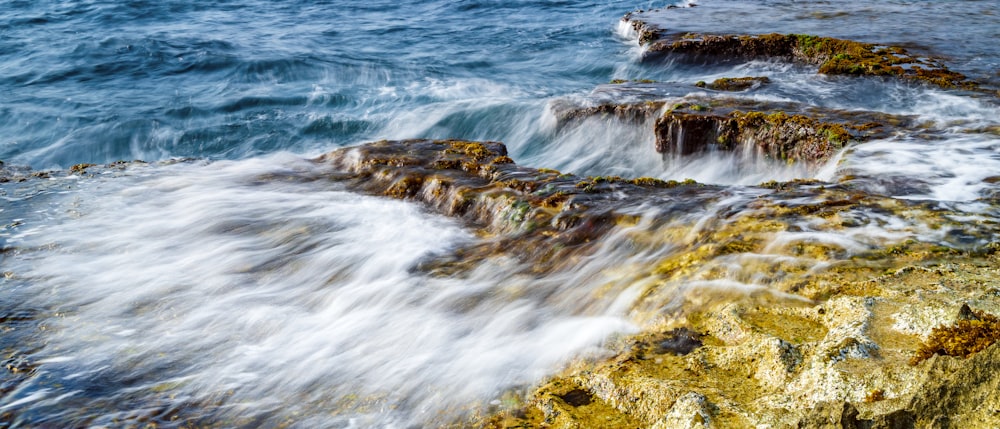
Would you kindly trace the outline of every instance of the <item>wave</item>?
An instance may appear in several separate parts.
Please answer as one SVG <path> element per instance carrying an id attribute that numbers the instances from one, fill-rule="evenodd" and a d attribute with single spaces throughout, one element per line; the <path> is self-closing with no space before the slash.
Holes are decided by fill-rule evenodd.
<path id="1" fill-rule="evenodd" d="M 252 160 L 162 168 L 153 176 L 81 182 L 79 192 L 89 196 L 74 219 L 59 218 L 12 238 L 12 245 L 22 249 L 47 248 L 59 251 L 30 252 L 8 264 L 26 290 L 39 291 L 23 305 L 44 310 L 47 329 L 37 341 L 41 348 L 31 354 L 38 375 L 3 397 L 4 411 L 13 411 L 39 425 L 98 425 L 145 418 L 170 426 L 170 416 L 205 422 L 228 421 L 237 426 L 276 424 L 294 418 L 304 425 L 337 426 L 353 421 L 364 426 L 407 425 L 462 415 L 469 403 L 487 404 L 507 389 L 529 383 L 575 356 L 597 346 L 610 334 L 632 330 L 631 325 L 609 311 L 582 312 L 583 301 L 551 299 L 554 293 L 581 294 L 603 284 L 599 266 L 584 268 L 560 280 L 511 275 L 513 260 L 486 261 L 463 277 L 438 277 L 419 270 L 420 263 L 476 239 L 453 220 L 433 216 L 407 203 L 345 192 L 315 164 L 287 154 Z M 55 207 L 72 205 L 78 194 L 67 194 Z"/>

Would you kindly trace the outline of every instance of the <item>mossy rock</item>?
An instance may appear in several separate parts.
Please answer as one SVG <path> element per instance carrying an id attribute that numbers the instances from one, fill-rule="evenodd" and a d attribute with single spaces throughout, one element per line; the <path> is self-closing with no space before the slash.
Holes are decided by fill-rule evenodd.
<path id="1" fill-rule="evenodd" d="M 728 91 L 737 92 L 759 87 L 771 83 L 770 78 L 766 77 L 751 77 L 729 78 L 720 78 L 710 83 L 706 83 L 702 81 L 697 82 L 695 86 L 720 91 Z"/>
<path id="2" fill-rule="evenodd" d="M 725 99 L 688 97 L 685 102 L 673 105 L 654 124 L 657 152 L 683 155 L 712 150 L 734 150 L 749 144 L 755 145 L 758 152 L 770 158 L 787 162 L 802 162 L 814 165 L 821 163 L 851 142 L 887 136 L 899 127 L 891 124 L 909 124 L 911 119 L 874 112 L 844 111 L 808 107 L 792 103 L 761 102 L 743 99 Z"/>
<path id="3" fill-rule="evenodd" d="M 658 153 L 684 155 L 716 150 L 734 151 L 752 145 L 756 146 L 751 152 L 784 162 L 801 162 L 808 166 L 817 166 L 850 143 L 889 136 L 902 129 L 914 126 L 915 118 L 876 112 L 826 109 L 787 102 L 773 102 L 748 99 L 688 96 L 668 105 L 664 100 L 651 100 L 627 103 L 604 103 L 588 107 L 575 107 L 563 102 L 555 111 L 559 126 L 564 127 L 591 118 L 603 119 L 608 118 L 637 125 L 652 124 L 655 141 L 654 148 Z"/>
<path id="4" fill-rule="evenodd" d="M 912 55 L 903 48 L 814 35 L 777 33 L 753 35 L 673 33 L 668 35 L 662 32 L 650 33 L 659 36 L 656 40 L 649 40 L 646 52 L 647 58 L 652 59 L 667 56 L 700 63 L 721 63 L 759 59 L 776 59 L 817 66 L 819 73 L 831 75 L 875 76 L 892 77 L 934 85 L 944 88 L 976 89 L 979 85 L 962 74 L 949 69 L 939 61 L 931 58 Z"/>

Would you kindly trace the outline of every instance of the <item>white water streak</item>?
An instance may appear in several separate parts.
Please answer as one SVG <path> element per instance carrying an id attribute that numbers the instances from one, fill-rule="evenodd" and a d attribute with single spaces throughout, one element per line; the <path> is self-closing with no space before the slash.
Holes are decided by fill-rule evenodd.
<path id="1" fill-rule="evenodd" d="M 101 411 L 97 423 L 129 410 L 129 398 L 146 397 L 141 406 L 172 399 L 198 404 L 220 401 L 225 405 L 209 416 L 237 418 L 265 417 L 269 425 L 295 416 L 302 425 L 332 426 L 352 421 L 368 426 L 405 425 L 451 415 L 452 409 L 488 401 L 509 388 L 533 382 L 615 333 L 633 329 L 603 306 L 584 312 L 589 291 L 603 280 L 597 269 L 541 281 L 519 275 L 501 260 L 488 262 L 462 277 L 436 278 L 413 270 L 421 261 L 474 239 L 453 221 L 426 213 L 410 203 L 351 194 L 320 178 L 316 166 L 306 161 L 273 158 L 178 167 L 176 172 L 104 194 L 94 186 L 82 218 L 46 226 L 19 238 L 21 246 L 55 245 L 59 251 L 36 254 L 17 271 L 39 291 L 37 305 L 58 308 L 66 315 L 52 321 L 39 369 L 45 379 L 61 380 L 62 389 L 23 389 L 32 396 L 7 399 L 11 407 L 77 390 L 84 392 L 59 405 L 84 410 L 99 401 L 118 405 Z M 554 299 L 560 290 L 583 299 Z"/>

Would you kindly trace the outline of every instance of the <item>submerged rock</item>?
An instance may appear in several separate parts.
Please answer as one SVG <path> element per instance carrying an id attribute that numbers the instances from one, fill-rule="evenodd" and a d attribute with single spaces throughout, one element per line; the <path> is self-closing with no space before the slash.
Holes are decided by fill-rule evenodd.
<path id="1" fill-rule="evenodd" d="M 559 127 L 563 127 L 591 118 L 611 118 L 628 123 L 639 124 L 657 117 L 661 114 L 666 102 L 662 100 L 647 100 L 640 102 L 627 102 L 623 103 L 609 102 L 602 102 L 595 105 L 582 107 L 567 101 L 554 102 L 550 107 L 556 118 Z"/>
<path id="2" fill-rule="evenodd" d="M 23 182 L 34 179 L 42 179 L 50 177 L 51 172 L 47 171 L 35 171 L 26 166 L 15 166 L 7 165 L 0 161 L 0 184 L 12 182 Z"/>
<path id="3" fill-rule="evenodd" d="M 37 179 L 61 178 L 74 175 L 81 176 L 92 176 L 98 174 L 114 174 L 135 167 L 149 165 L 145 162 L 140 160 L 133 161 L 119 161 L 103 165 L 84 163 L 74 165 L 67 170 L 35 170 L 27 166 L 5 164 L 0 160 L 0 183 L 22 183 Z M 193 161 L 190 159 L 174 160 L 158 162 L 158 166 L 179 162 Z"/>

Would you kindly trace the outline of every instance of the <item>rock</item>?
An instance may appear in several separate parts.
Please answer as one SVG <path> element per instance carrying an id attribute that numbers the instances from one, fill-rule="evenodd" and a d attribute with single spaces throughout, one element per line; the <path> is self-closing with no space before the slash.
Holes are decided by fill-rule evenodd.
<path id="1" fill-rule="evenodd" d="M 353 189 L 366 193 L 419 201 L 443 214 L 460 218 L 498 238 L 477 248 L 460 250 L 453 261 L 478 260 L 475 255 L 484 256 L 504 252 L 532 261 L 539 272 L 555 269 L 573 252 L 578 252 L 630 217 L 629 212 L 655 199 L 684 199 L 688 204 L 675 206 L 680 210 L 718 197 L 719 188 L 690 182 L 664 181 L 652 178 L 625 179 L 613 176 L 581 177 L 552 170 L 518 167 L 506 154 L 506 147 L 496 142 L 472 142 L 453 140 L 408 140 L 404 141 L 383 141 L 334 151 L 315 160 L 335 167 L 331 179 L 345 181 Z M 451 269 L 439 261 L 427 269 Z"/>
<path id="2" fill-rule="evenodd" d="M 908 405 L 907 409 L 914 417 L 917 427 L 994 428 L 1000 426 L 1000 395 L 996 395 L 1000 388 L 1000 345 L 995 343 L 986 349 L 966 359 L 941 356 L 934 358 L 927 372 L 924 384 Z"/>
<path id="3" fill-rule="evenodd" d="M 590 117 L 611 117 L 621 121 L 640 125 L 651 121 L 656 140 L 655 150 L 661 154 L 684 155 L 713 151 L 738 151 L 746 154 L 790 162 L 802 162 L 808 165 L 817 165 L 825 161 L 849 143 L 887 137 L 898 131 L 914 125 L 914 118 L 875 112 L 824 109 L 792 103 L 768 102 L 749 99 L 689 96 L 680 98 L 648 100 L 636 103 L 604 103 L 589 107 L 571 108 L 567 102 L 560 103 L 557 118 L 562 126 Z"/>
<path id="4" fill-rule="evenodd" d="M 607 361 L 572 369 L 554 380 L 569 378 L 615 407 L 615 413 L 623 413 L 641 424 L 636 427 L 777 427 L 830 428 L 995 427 L 1000 423 L 1000 401 L 995 393 L 1000 387 L 1000 346 L 994 343 L 964 358 L 937 355 L 914 366 L 909 360 L 919 353 L 921 336 L 897 331 L 892 326 L 893 314 L 923 299 L 908 292 L 938 282 L 968 282 L 968 287 L 939 292 L 941 305 L 952 305 L 954 318 L 965 312 L 986 321 L 993 317 L 974 310 L 962 311 L 956 302 L 982 296 L 979 277 L 994 270 L 973 254 L 964 254 L 960 268 L 952 271 L 905 270 L 874 282 L 862 278 L 846 282 L 863 289 L 841 288 L 841 293 L 815 306 L 773 301 L 764 307 L 754 300 L 709 300 L 700 305 L 680 305 L 684 310 L 669 319 L 705 333 L 702 338 L 703 345 L 683 356 L 670 354 L 655 357 L 642 347 L 633 346 Z M 992 254 L 984 258 L 993 262 L 1000 258 Z"/>
<path id="5" fill-rule="evenodd" d="M 704 396 L 697 393 L 692 392 L 682 396 L 673 404 L 665 416 L 651 427 L 653 429 L 695 429 L 714 427 L 711 423 L 711 405 Z"/>
<path id="6" fill-rule="evenodd" d="M 720 64 L 759 59 L 775 59 L 818 67 L 818 73 L 831 75 L 884 76 L 926 83 L 945 88 L 977 89 L 980 85 L 960 73 L 952 71 L 939 61 L 928 57 L 912 55 L 902 47 L 880 45 L 836 38 L 802 34 L 705 34 L 677 31 L 669 32 L 646 20 L 646 15 L 639 13 L 631 13 L 623 17 L 623 22 L 634 30 L 638 36 L 639 43 L 646 46 L 645 57 L 648 61 L 667 57 L 696 64 Z"/>
<path id="7" fill-rule="evenodd" d="M 6 165 L 0 161 L 0 183 L 16 182 L 19 183 L 39 179 L 61 178 L 71 175 L 93 175 L 103 173 L 109 173 L 113 174 L 124 171 L 130 168 L 149 165 L 148 163 L 138 160 L 133 161 L 119 161 L 103 165 L 84 163 L 73 165 L 69 170 L 50 170 L 36 171 L 27 166 L 13 165 Z M 188 162 L 193 160 L 188 159 L 186 160 L 177 160 L 158 162 L 157 165 L 162 165 L 179 162 Z"/>
<path id="8" fill-rule="evenodd" d="M 41 177 L 41 172 L 32 171 L 30 167 L 22 166 L 17 166 L 7 165 L 1 162 L 0 163 L 0 183 L 17 182 L 24 182 L 32 179 Z"/>
<path id="9" fill-rule="evenodd" d="M 513 409 L 500 410 L 467 424 L 492 427 L 626 428 L 643 427 L 839 427 L 882 428 L 954 425 L 988 427 L 1000 425 L 997 398 L 1000 352 L 996 343 L 947 356 L 933 352 L 927 358 L 910 363 L 933 338 L 964 338 L 974 322 L 991 323 L 1000 307 L 1000 277 L 994 267 L 1000 264 L 996 245 L 964 250 L 911 240 L 889 246 L 853 244 L 849 238 L 865 228 L 847 221 L 861 212 L 937 224 L 944 230 L 958 224 L 946 207 L 867 194 L 843 186 L 807 181 L 768 184 L 737 196 L 712 186 L 612 177 L 581 177 L 515 165 L 501 143 L 454 141 L 411 140 L 378 142 L 335 151 L 315 160 L 332 166 L 329 177 L 362 192 L 417 201 L 436 211 L 465 220 L 491 238 L 485 246 L 458 250 L 457 261 L 503 254 L 531 261 L 536 273 L 574 268 L 564 262 L 588 253 L 596 241 L 623 240 L 639 257 L 614 281 L 639 287 L 628 314 L 645 330 L 612 343 L 610 358 L 576 362 L 538 387 Z M 995 226 L 985 223 L 970 234 L 993 236 Z M 639 209 L 650 205 L 663 209 L 655 214 Z M 441 263 L 431 270 L 457 269 Z"/>
<path id="10" fill-rule="evenodd" d="M 635 34 L 639 43 L 644 45 L 660 38 L 664 32 L 662 29 L 655 25 L 650 24 L 646 21 L 638 18 L 642 14 L 642 10 L 637 13 L 629 13 L 624 16 L 621 21 L 623 24 L 628 26 Z"/>
<path id="11" fill-rule="evenodd" d="M 760 87 L 769 83 L 771 79 L 765 76 L 763 77 L 720 78 L 710 83 L 706 83 L 702 81 L 697 82 L 695 86 L 720 91 L 743 91 Z"/>

